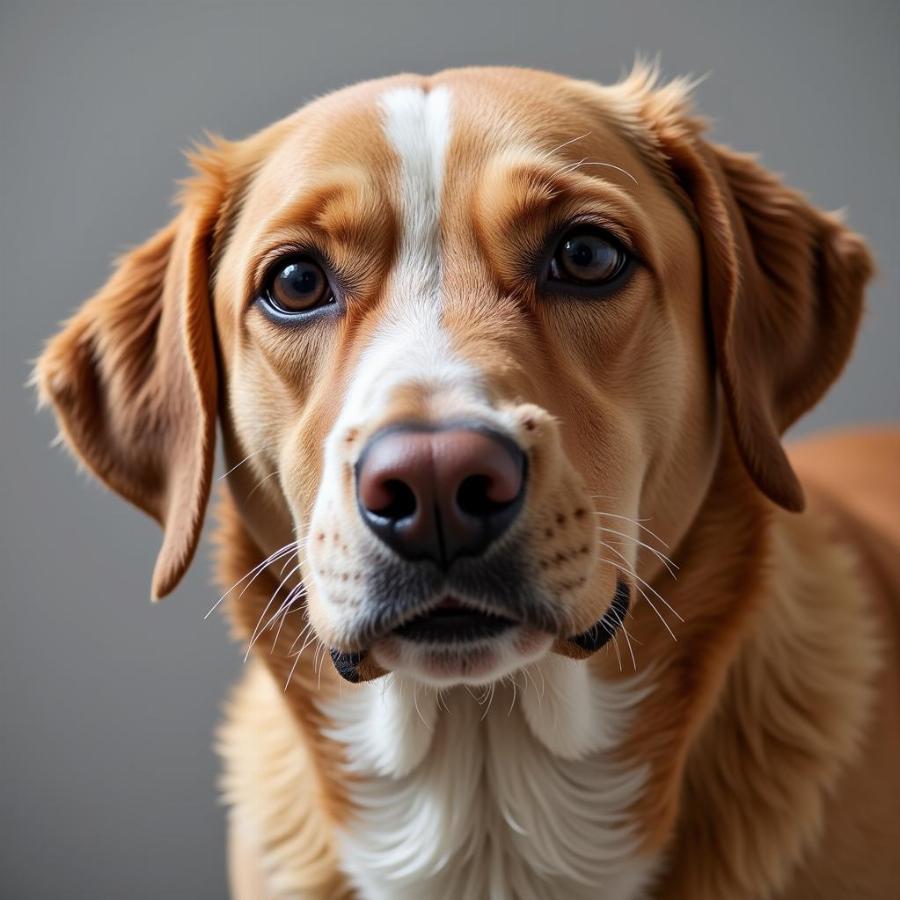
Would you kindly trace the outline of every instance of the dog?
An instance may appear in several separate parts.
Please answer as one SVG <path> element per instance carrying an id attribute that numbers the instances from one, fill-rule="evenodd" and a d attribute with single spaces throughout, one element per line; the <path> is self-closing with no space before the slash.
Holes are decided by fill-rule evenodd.
<path id="1" fill-rule="evenodd" d="M 228 617 L 250 658 L 219 735 L 230 814 L 229 874 L 236 898 L 791 898 L 889 898 L 900 883 L 900 432 L 888 428 L 850 431 L 784 450 L 781 435 L 826 392 L 850 354 L 873 264 L 863 239 L 748 157 L 711 142 L 692 106 L 690 85 L 640 65 L 613 87 L 525 69 L 475 68 L 374 80 L 328 95 L 245 140 L 199 146 L 173 222 L 121 259 L 107 284 L 49 341 L 36 366 L 36 383 L 76 458 L 104 483 L 160 522 L 164 535 L 151 587 L 155 599 L 172 592 L 192 560 L 205 517 L 219 430 L 228 478 L 218 503 L 217 572 Z"/>

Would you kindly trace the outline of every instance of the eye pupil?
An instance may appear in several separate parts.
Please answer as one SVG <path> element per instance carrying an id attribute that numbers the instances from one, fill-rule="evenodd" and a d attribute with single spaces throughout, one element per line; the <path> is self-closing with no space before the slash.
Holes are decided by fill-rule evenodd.
<path id="1" fill-rule="evenodd" d="M 586 267 L 590 265 L 594 258 L 594 253 L 592 247 L 587 243 L 583 241 L 570 241 L 565 244 L 565 249 L 569 256 L 572 263 L 577 267 Z"/>
<path id="2" fill-rule="evenodd" d="M 317 273 L 307 268 L 297 265 L 293 265 L 287 268 L 282 276 L 287 290 L 298 296 L 303 296 L 314 292 L 318 285 L 319 279 Z"/>
<path id="3" fill-rule="evenodd" d="M 614 239 L 600 232 L 582 230 L 565 236 L 558 245 L 550 264 L 548 280 L 552 282 L 576 284 L 589 287 L 599 287 L 611 282 L 624 270 L 629 258 L 626 253 Z"/>
<path id="4" fill-rule="evenodd" d="M 321 267 L 311 260 L 300 259 L 289 262 L 276 272 L 267 291 L 267 298 L 270 304 L 283 312 L 295 313 L 306 311 L 331 300 L 327 277 Z"/>

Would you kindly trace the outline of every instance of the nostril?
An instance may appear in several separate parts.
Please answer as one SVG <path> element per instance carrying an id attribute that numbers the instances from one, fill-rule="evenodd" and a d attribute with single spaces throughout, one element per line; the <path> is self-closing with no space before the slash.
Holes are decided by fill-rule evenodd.
<path id="1" fill-rule="evenodd" d="M 374 515 L 394 521 L 410 517 L 415 513 L 417 506 L 416 496 L 410 486 L 398 479 L 388 479 L 381 483 L 379 502 L 373 506 L 367 506 L 368 511 Z"/>
<path id="2" fill-rule="evenodd" d="M 494 493 L 492 479 L 484 475 L 473 475 L 464 479 L 459 486 L 456 496 L 456 502 L 460 510 L 464 513 L 471 516 L 481 518 L 487 517 L 506 508 L 510 501 L 499 501 L 492 498 Z"/>

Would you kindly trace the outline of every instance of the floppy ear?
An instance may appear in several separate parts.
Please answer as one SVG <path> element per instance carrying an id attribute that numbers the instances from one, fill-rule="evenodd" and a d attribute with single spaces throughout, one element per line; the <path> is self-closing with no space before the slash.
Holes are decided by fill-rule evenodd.
<path id="1" fill-rule="evenodd" d="M 64 439 L 72 453 L 103 483 L 156 519 L 165 531 L 153 576 L 152 595 L 158 599 L 173 590 L 188 567 L 197 546 L 207 504 L 214 456 L 217 373 L 208 285 L 210 245 L 222 200 L 221 185 L 215 184 L 215 166 L 200 164 L 204 170 L 187 184 L 177 217 L 148 241 L 121 258 L 106 285 L 75 314 L 47 344 L 36 365 L 35 376 L 41 401 L 52 404 Z"/>
<path id="2" fill-rule="evenodd" d="M 689 115 L 687 83 L 680 81 L 656 89 L 654 71 L 640 68 L 628 80 L 640 99 L 640 114 L 696 214 L 704 257 L 706 299 L 717 363 L 732 426 L 744 465 L 759 488 L 774 502 L 796 512 L 804 507 L 803 491 L 780 443 L 780 435 L 819 400 L 841 371 L 851 351 L 862 309 L 864 286 L 874 268 L 864 240 L 841 223 L 840 217 L 817 210 L 800 192 L 788 188 L 754 159 L 703 139 L 704 122 Z"/>

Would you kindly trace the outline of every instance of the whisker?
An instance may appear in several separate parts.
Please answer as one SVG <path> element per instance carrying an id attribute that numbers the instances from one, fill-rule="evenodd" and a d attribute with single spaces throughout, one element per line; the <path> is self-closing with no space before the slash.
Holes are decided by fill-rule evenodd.
<path id="1" fill-rule="evenodd" d="M 509 708 L 507 712 L 507 718 L 511 715 L 517 699 L 518 694 L 517 687 L 517 683 L 514 676 L 510 676 L 510 681 L 512 688 L 512 699 Z"/>
<path id="2" fill-rule="evenodd" d="M 626 539 L 616 540 L 601 540 L 601 544 L 610 548 L 616 547 L 621 548 L 628 548 L 631 546 Z M 668 575 L 677 581 L 677 574 L 670 568 L 670 564 L 666 559 L 662 559 L 654 553 L 654 555 L 664 567 Z"/>
<path id="3" fill-rule="evenodd" d="M 290 602 L 285 601 L 277 629 L 270 650 L 270 655 L 274 652 L 284 625 L 289 615 L 293 612 L 298 612 L 301 610 L 293 608 L 295 601 L 302 598 L 304 602 L 304 607 L 306 602 L 305 591 L 302 595 L 299 591 L 296 597 L 289 596 Z"/>
<path id="4" fill-rule="evenodd" d="M 637 673 L 637 668 L 635 656 L 631 641 L 631 638 L 624 624 L 621 626 L 625 638 L 628 651 L 632 662 L 633 670 Z"/>
<path id="5" fill-rule="evenodd" d="M 429 732 L 433 730 L 426 721 L 419 708 L 417 700 L 417 689 L 418 685 L 415 681 L 413 684 L 413 704 L 417 714 L 423 724 Z"/>
<path id="6" fill-rule="evenodd" d="M 643 589 L 637 585 L 637 589 L 640 594 L 648 604 L 659 619 L 673 640 L 673 641 L 677 642 L 677 637 L 674 632 L 651 599 Z"/>
<path id="7" fill-rule="evenodd" d="M 233 591 L 247 579 L 251 578 L 250 583 L 245 587 L 240 596 L 243 596 L 249 586 L 265 568 L 298 548 L 298 542 L 294 541 L 275 551 L 267 558 L 255 566 L 247 573 L 230 587 L 226 592 L 221 595 L 210 609 L 204 616 L 206 620 L 213 612 L 224 600 Z"/>
<path id="8" fill-rule="evenodd" d="M 311 632 L 307 637 L 300 649 L 300 650 L 295 653 L 298 658 L 302 657 L 307 648 L 316 638 L 315 634 Z"/>
<path id="9" fill-rule="evenodd" d="M 622 559 L 629 568 L 629 574 L 642 584 L 646 588 L 653 593 L 680 622 L 684 623 L 684 619 L 665 599 L 662 595 L 636 573 L 625 556 L 619 551 L 605 542 L 601 541 L 601 544 Z"/>
<path id="10" fill-rule="evenodd" d="M 316 668 L 317 676 L 317 690 L 321 690 L 321 680 L 322 670 L 324 666 L 325 657 L 327 652 L 324 644 L 320 642 L 319 647 L 322 651 L 320 655 L 318 648 L 316 654 L 318 661 Z"/>
<path id="11" fill-rule="evenodd" d="M 257 483 L 247 495 L 246 499 L 249 500 L 263 485 L 266 482 L 273 477 L 279 475 L 279 470 L 276 468 L 257 482 Z"/>
<path id="12" fill-rule="evenodd" d="M 279 572 L 279 577 L 283 576 L 286 568 L 290 563 L 290 557 L 288 557 L 283 564 Z M 297 549 L 300 549 L 299 545 Z"/>
<path id="13" fill-rule="evenodd" d="M 489 713 L 493 700 L 495 688 L 495 682 L 492 682 L 486 689 L 480 700 L 478 701 L 480 705 L 483 704 L 486 698 L 487 704 L 480 718 L 482 722 Z"/>
<path id="14" fill-rule="evenodd" d="M 266 616 L 283 584 L 287 581 L 287 576 L 277 587 L 259 616 L 251 636 L 244 658 L 244 662 L 246 663 L 254 645 L 263 632 L 269 628 L 275 617 L 268 620 L 265 625 L 261 627 L 262 621 Z M 275 616 L 277 616 L 279 610 L 277 610 Z"/>
<path id="15" fill-rule="evenodd" d="M 552 156 L 560 150 L 572 144 L 582 140 L 590 135 L 593 132 L 589 131 L 579 136 L 571 139 L 564 142 L 558 146 L 541 154 L 541 159 L 545 160 Z"/>
<path id="16" fill-rule="evenodd" d="M 618 519 L 626 521 L 634 525 L 655 539 L 664 547 L 668 548 L 669 545 L 658 535 L 641 523 L 648 519 L 643 520 L 635 519 L 628 516 L 600 511 L 596 511 L 595 515 L 603 517 Z"/>
<path id="17" fill-rule="evenodd" d="M 567 174 L 578 169 L 583 164 L 587 161 L 588 157 L 585 157 L 580 160 L 568 163 L 563 166 L 555 173 L 557 176 Z"/>
<path id="18" fill-rule="evenodd" d="M 597 522 L 596 528 L 603 532 L 629 540 L 642 547 L 655 556 L 664 564 L 672 577 L 676 577 L 672 570 L 679 567 L 666 554 L 632 534 L 626 533 L 607 526 L 601 522 Z"/>
<path id="19" fill-rule="evenodd" d="M 223 473 L 216 477 L 218 481 L 224 479 L 235 471 L 247 462 L 253 457 L 271 448 L 271 445 L 267 445 L 263 447 L 251 452 L 236 464 Z"/>
<path id="20" fill-rule="evenodd" d="M 638 181 L 630 172 L 619 166 L 608 162 L 592 161 L 586 159 L 582 160 L 569 171 L 574 171 L 583 166 L 606 167 L 617 171 L 629 178 L 635 185 L 638 185 Z"/>
<path id="21" fill-rule="evenodd" d="M 288 687 L 291 682 L 302 655 L 302 651 L 296 654 L 283 688 L 283 693 L 286 693 Z"/>
<path id="22" fill-rule="evenodd" d="M 297 572 L 301 568 L 301 564 L 298 562 L 281 580 L 273 593 L 273 599 L 276 597 L 283 587 L 293 574 Z M 290 557 L 282 568 L 282 573 L 284 572 L 284 568 L 290 563 Z"/>
<path id="23" fill-rule="evenodd" d="M 284 624 L 289 614 L 294 611 L 294 602 L 305 597 L 306 592 L 304 583 L 302 582 L 290 590 L 282 603 L 263 628 L 262 632 L 268 631 L 277 620 L 278 626 L 275 633 L 270 650 L 270 655 L 274 650 L 278 641 Z M 295 571 L 298 566 L 287 577 Z"/>
<path id="24" fill-rule="evenodd" d="M 294 640 L 291 645 L 288 652 L 292 652 L 298 643 L 305 638 L 307 638 L 304 642 L 299 652 L 302 653 L 315 637 L 312 633 L 312 625 L 311 621 L 307 621 L 307 623 Z"/>
<path id="25" fill-rule="evenodd" d="M 640 585 L 635 585 L 638 592 L 646 601 L 652 610 L 657 616 L 673 640 L 677 642 L 677 638 L 670 626 L 654 603 Z M 599 561 L 613 566 L 620 567 L 622 563 L 617 563 L 600 557 Z M 627 564 L 625 569 L 628 574 L 639 581 L 642 581 Z M 607 632 L 612 634 L 611 630 L 605 625 Z"/>
<path id="26" fill-rule="evenodd" d="M 546 684 L 544 676 L 542 671 L 540 667 L 536 668 L 537 673 L 540 677 L 541 682 L 541 686 L 540 697 L 543 698 L 545 694 L 546 690 Z"/>
<path id="27" fill-rule="evenodd" d="M 624 622 L 624 616 L 616 609 L 613 614 L 617 620 L 618 627 L 621 628 L 624 635 L 632 663 L 634 671 L 637 671 L 636 661 L 630 637 Z"/>
<path id="28" fill-rule="evenodd" d="M 616 535 L 626 540 L 630 541 L 647 550 L 662 563 L 668 573 L 673 579 L 677 580 L 677 573 L 673 570 L 678 567 L 664 554 L 636 538 L 630 535 L 622 533 L 600 526 L 601 530 L 609 534 Z M 604 541 L 607 545 L 623 546 L 627 546 L 621 541 Z"/>
<path id="29" fill-rule="evenodd" d="M 265 607 L 260 614 L 255 625 L 243 658 L 245 665 L 248 660 L 253 647 L 259 635 L 262 634 L 261 624 L 269 609 L 274 601 L 274 596 L 269 599 Z"/>
<path id="30" fill-rule="evenodd" d="M 537 696 L 539 709 L 542 707 L 542 695 L 538 692 L 536 684 L 531 677 L 529 670 L 531 666 L 525 666 L 522 670 L 525 681 L 525 687 L 523 690 L 523 695 L 527 690 L 528 685 L 531 685 L 534 689 Z"/>

